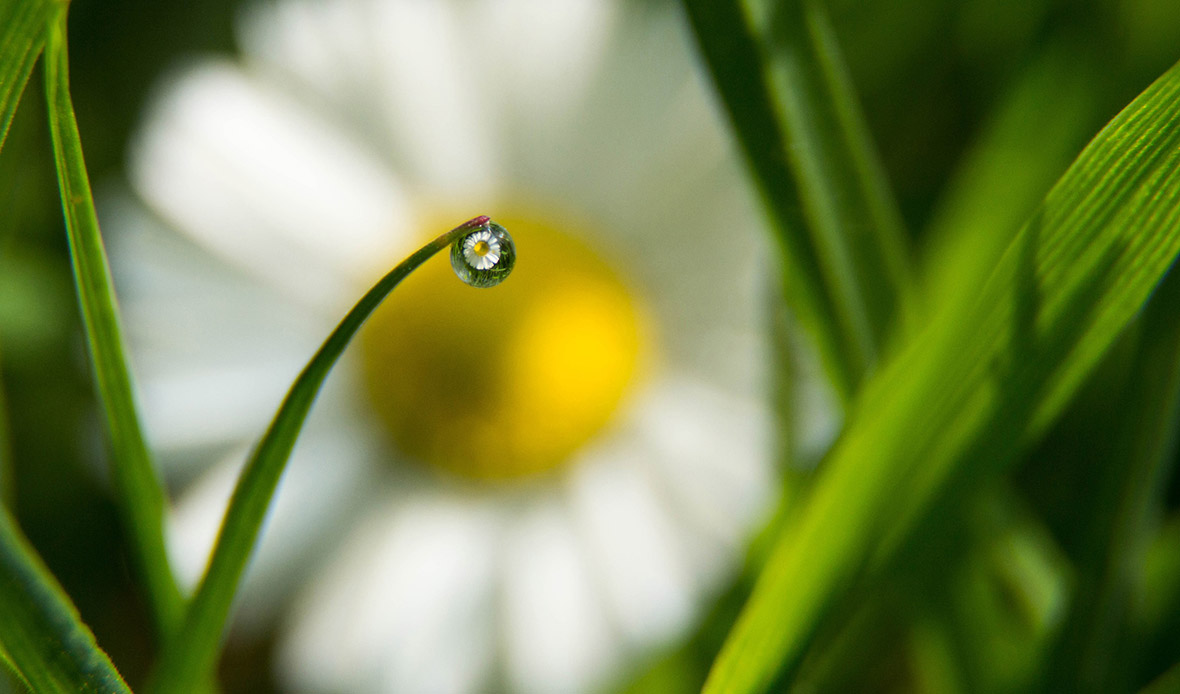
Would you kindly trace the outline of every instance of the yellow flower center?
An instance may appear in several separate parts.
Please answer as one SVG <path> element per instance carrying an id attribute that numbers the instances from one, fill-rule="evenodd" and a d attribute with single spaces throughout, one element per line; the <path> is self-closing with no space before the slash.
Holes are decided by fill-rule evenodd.
<path id="1" fill-rule="evenodd" d="M 406 279 L 369 321 L 361 337 L 365 381 L 374 406 L 398 452 L 469 478 L 503 479 L 535 474 L 557 468 L 612 419 L 640 367 L 647 337 L 633 293 L 564 220 L 560 224 L 498 214 L 493 218 L 512 234 L 519 254 L 514 272 L 503 284 L 491 289 L 474 289 L 455 277 L 448 263 L 435 258 Z M 480 257 L 492 250 L 483 240 L 471 248 Z"/>

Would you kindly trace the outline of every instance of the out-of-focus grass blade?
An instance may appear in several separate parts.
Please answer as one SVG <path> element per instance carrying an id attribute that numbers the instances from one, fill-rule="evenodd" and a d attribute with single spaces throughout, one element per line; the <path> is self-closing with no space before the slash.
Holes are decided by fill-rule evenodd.
<path id="1" fill-rule="evenodd" d="M 1180 512 L 1174 511 L 1161 525 L 1151 538 L 1140 569 L 1137 573 L 1133 591 L 1131 623 L 1137 641 L 1165 638 L 1169 643 L 1169 651 L 1176 652 L 1175 644 L 1180 642 Z"/>
<path id="2" fill-rule="evenodd" d="M 168 634 L 178 622 L 184 605 L 167 560 L 163 527 L 166 495 L 153 469 L 136 411 L 110 272 L 97 220 L 69 90 L 66 39 L 66 13 L 63 8 L 58 21 L 49 30 L 45 47 L 45 74 L 49 121 L 72 263 L 87 341 L 100 397 L 112 443 L 112 476 L 118 497 L 118 505 L 144 580 L 160 634 Z"/>
<path id="3" fill-rule="evenodd" d="M 1001 481 L 973 491 L 958 504 L 964 527 L 961 532 L 953 529 L 958 519 L 946 518 L 936 532 L 942 536 L 933 547 L 927 546 L 923 573 L 910 575 L 918 601 L 931 599 L 942 604 L 943 619 L 949 627 L 971 691 L 977 694 L 1032 691 L 1054 638 L 1059 634 L 1072 595 L 1073 571 L 1068 558 L 1051 533 L 1017 493 Z M 903 573 L 911 563 L 901 560 L 893 567 Z M 923 544 L 935 534 L 923 535 Z"/>
<path id="4" fill-rule="evenodd" d="M 810 496 L 780 537 L 747 604 L 714 665 L 705 690 L 711 694 L 765 691 L 777 673 L 791 673 L 824 614 L 864 567 L 886 563 L 936 502 L 948 513 L 957 492 L 986 475 L 995 473 L 1052 421 L 1099 358 L 1138 311 L 1180 250 L 1180 65 L 1169 70 L 1103 129 L 1078 157 L 986 277 L 962 277 L 978 290 L 944 306 L 868 381 Z"/>
<path id="5" fill-rule="evenodd" d="M 0 643 L 10 662 L 37 694 L 118 693 L 130 694 L 130 690 L 117 672 L 107 656 L 97 645 L 91 632 L 80 620 L 77 610 L 21 534 L 8 511 L 0 507 Z"/>
<path id="6" fill-rule="evenodd" d="M 1155 294 L 1143 316 L 1143 330 L 1125 387 L 1118 420 L 1111 423 L 1112 444 L 1104 470 L 1100 498 L 1085 513 L 1091 520 L 1085 544 L 1089 551 L 1079 562 L 1079 595 L 1044 683 L 1050 689 L 1094 693 L 1126 689 L 1110 681 L 1112 667 L 1119 659 L 1119 646 L 1126 634 L 1128 610 L 1133 580 L 1149 544 L 1150 529 L 1161 509 L 1169 470 L 1173 466 L 1180 406 L 1180 317 L 1175 314 L 1180 301 L 1180 276 L 1172 272 Z"/>
<path id="7" fill-rule="evenodd" d="M 0 0 L 0 149 L 2 147 L 21 95 L 44 43 L 46 28 L 60 5 L 53 0 Z"/>
<path id="8" fill-rule="evenodd" d="M 919 613 L 915 618 L 908 637 L 912 663 L 911 668 L 914 673 L 914 691 L 925 694 L 958 694 L 970 691 L 964 683 L 964 676 L 959 667 L 951 637 L 947 632 L 946 626 L 927 614 Z"/>
<path id="9" fill-rule="evenodd" d="M 251 554 L 268 507 L 307 414 L 330 371 L 360 327 L 381 302 L 402 280 L 433 255 L 464 234 L 488 221 L 488 217 L 477 217 L 436 238 L 400 263 L 374 285 L 346 315 L 325 341 L 293 384 L 266 432 L 243 469 L 230 501 L 208 568 L 185 615 L 182 627 L 166 645 L 150 685 L 151 691 L 167 694 L 198 691 L 201 683 L 211 681 L 223 633 L 238 584 Z"/>
<path id="10" fill-rule="evenodd" d="M 908 256 L 900 219 L 883 177 L 830 28 L 821 7 L 806 0 L 772 3 L 768 14 L 756 16 L 741 0 L 682 0 L 704 57 L 785 253 L 784 279 L 787 301 L 815 341 L 837 392 L 846 402 L 879 355 L 898 315 L 908 283 Z"/>
<path id="11" fill-rule="evenodd" d="M 935 301 L 954 291 L 975 291 L 960 279 L 974 267 L 991 267 L 1093 131 L 1097 105 L 1085 70 L 1078 66 L 1087 64 L 1071 45 L 1051 47 L 1025 71 L 999 105 L 962 161 L 932 217 L 925 236 L 922 296 Z"/>

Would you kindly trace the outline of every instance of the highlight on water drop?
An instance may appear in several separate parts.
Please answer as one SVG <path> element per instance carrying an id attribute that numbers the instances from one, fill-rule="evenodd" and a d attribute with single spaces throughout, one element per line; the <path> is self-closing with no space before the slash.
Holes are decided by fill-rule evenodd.
<path id="1" fill-rule="evenodd" d="M 451 262 L 456 275 L 468 285 L 479 288 L 486 288 L 498 285 L 510 274 L 515 264 L 516 254 L 515 244 L 507 231 L 503 226 L 489 220 L 457 239 L 451 246 Z"/>

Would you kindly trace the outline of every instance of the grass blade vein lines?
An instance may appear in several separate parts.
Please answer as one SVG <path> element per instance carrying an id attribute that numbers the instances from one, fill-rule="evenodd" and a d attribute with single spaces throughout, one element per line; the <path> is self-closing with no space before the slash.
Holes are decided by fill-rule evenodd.
<path id="1" fill-rule="evenodd" d="M 1096 136 L 1053 189 L 986 278 L 964 278 L 981 289 L 942 307 L 867 384 L 797 521 L 784 531 L 747 605 L 714 666 L 706 692 L 763 692 L 780 672 L 789 676 L 827 609 L 863 569 L 886 565 L 923 520 L 942 517 L 930 511 L 997 472 L 1030 440 L 1044 431 L 1099 359 L 1147 299 L 1180 250 L 1180 68 L 1179 64 L 1161 77 Z"/>

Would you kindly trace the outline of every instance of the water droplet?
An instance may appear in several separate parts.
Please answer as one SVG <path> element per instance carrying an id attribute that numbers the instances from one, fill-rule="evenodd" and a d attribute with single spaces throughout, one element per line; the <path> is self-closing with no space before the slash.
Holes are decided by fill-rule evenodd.
<path id="1" fill-rule="evenodd" d="M 516 254 L 515 244 L 505 228 L 490 221 L 461 237 L 451 245 L 451 262 L 456 275 L 468 285 L 479 288 L 486 288 L 498 285 L 510 274 L 515 264 Z"/>

